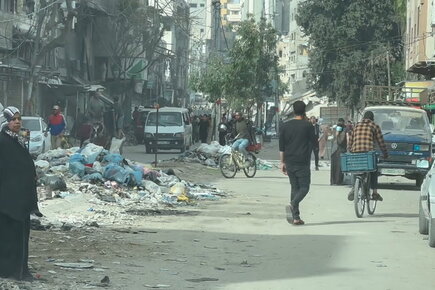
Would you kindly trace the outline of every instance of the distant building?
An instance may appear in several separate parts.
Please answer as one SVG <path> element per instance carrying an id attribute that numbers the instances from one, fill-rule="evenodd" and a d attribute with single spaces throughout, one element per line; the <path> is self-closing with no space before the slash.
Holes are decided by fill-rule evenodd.
<path id="1" fill-rule="evenodd" d="M 435 38 L 434 34 L 435 30 L 435 5 L 434 1 L 426 0 L 408 0 L 407 5 L 406 44 L 405 50 L 406 58 L 406 71 L 422 75 L 427 79 L 435 77 Z"/>

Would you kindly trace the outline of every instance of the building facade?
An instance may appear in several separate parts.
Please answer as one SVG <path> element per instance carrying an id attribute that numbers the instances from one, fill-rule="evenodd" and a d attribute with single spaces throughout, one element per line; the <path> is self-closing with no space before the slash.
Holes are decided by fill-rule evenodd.
<path id="1" fill-rule="evenodd" d="M 427 79 L 435 78 L 435 38 L 434 34 L 435 30 L 435 0 L 408 0 L 407 5 L 406 43 L 405 51 L 406 55 L 406 71 L 422 75 Z"/>

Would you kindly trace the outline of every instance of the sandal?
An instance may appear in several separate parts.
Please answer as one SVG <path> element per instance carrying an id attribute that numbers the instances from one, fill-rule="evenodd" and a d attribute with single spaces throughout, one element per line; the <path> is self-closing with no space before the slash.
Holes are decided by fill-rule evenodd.
<path id="1" fill-rule="evenodd" d="M 293 220 L 293 225 L 303 225 L 306 223 L 302 220 L 301 219 L 297 220 Z"/>
<path id="2" fill-rule="evenodd" d="M 379 201 L 383 201 L 383 199 L 381 195 L 377 193 L 373 193 L 371 199 L 374 200 Z"/>

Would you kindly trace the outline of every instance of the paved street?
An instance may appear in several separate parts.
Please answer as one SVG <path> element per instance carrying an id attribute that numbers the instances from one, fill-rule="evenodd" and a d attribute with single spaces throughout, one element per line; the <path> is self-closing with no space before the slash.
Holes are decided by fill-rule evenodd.
<path id="1" fill-rule="evenodd" d="M 240 173 L 233 179 L 222 179 L 215 181 L 219 188 L 229 191 L 232 196 L 219 202 L 202 204 L 199 214 L 194 216 L 149 217 L 138 222 L 138 226 L 159 231 L 152 240 L 172 240 L 165 247 L 163 257 L 153 257 L 152 261 L 143 261 L 146 268 L 137 270 L 136 276 L 128 275 L 132 286 L 145 280 L 150 284 L 169 284 L 174 289 L 359 289 L 432 289 L 435 284 L 435 250 L 428 247 L 426 238 L 418 233 L 418 190 L 413 186 L 414 182 L 403 179 L 379 179 L 383 185 L 380 191 L 385 201 L 380 203 L 374 216 L 365 216 L 361 220 L 355 217 L 352 203 L 346 200 L 347 186 L 329 186 L 329 169 L 312 172 L 312 186 L 309 194 L 301 206 L 302 217 L 308 224 L 300 227 L 291 226 L 285 221 L 284 206 L 288 201 L 289 186 L 288 179 L 277 170 L 259 171 L 255 178 L 249 180 Z M 276 144 L 272 142 L 265 151 L 272 155 Z M 135 242 L 144 246 L 151 241 L 136 238 Z M 170 269 L 164 271 L 155 269 L 156 262 L 160 269 Z M 151 276 L 149 268 L 154 265 Z M 195 277 L 196 282 L 188 281 Z M 171 276 L 169 272 L 178 272 Z"/>

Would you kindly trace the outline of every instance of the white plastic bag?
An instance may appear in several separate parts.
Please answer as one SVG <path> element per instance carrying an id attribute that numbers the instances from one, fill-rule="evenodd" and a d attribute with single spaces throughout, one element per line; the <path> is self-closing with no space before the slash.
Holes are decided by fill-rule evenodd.
<path id="1" fill-rule="evenodd" d="M 120 139 L 113 137 L 111 143 L 110 149 L 110 153 L 115 153 L 120 154 L 120 149 L 122 145 L 125 140 L 125 137 L 121 139 Z"/>

